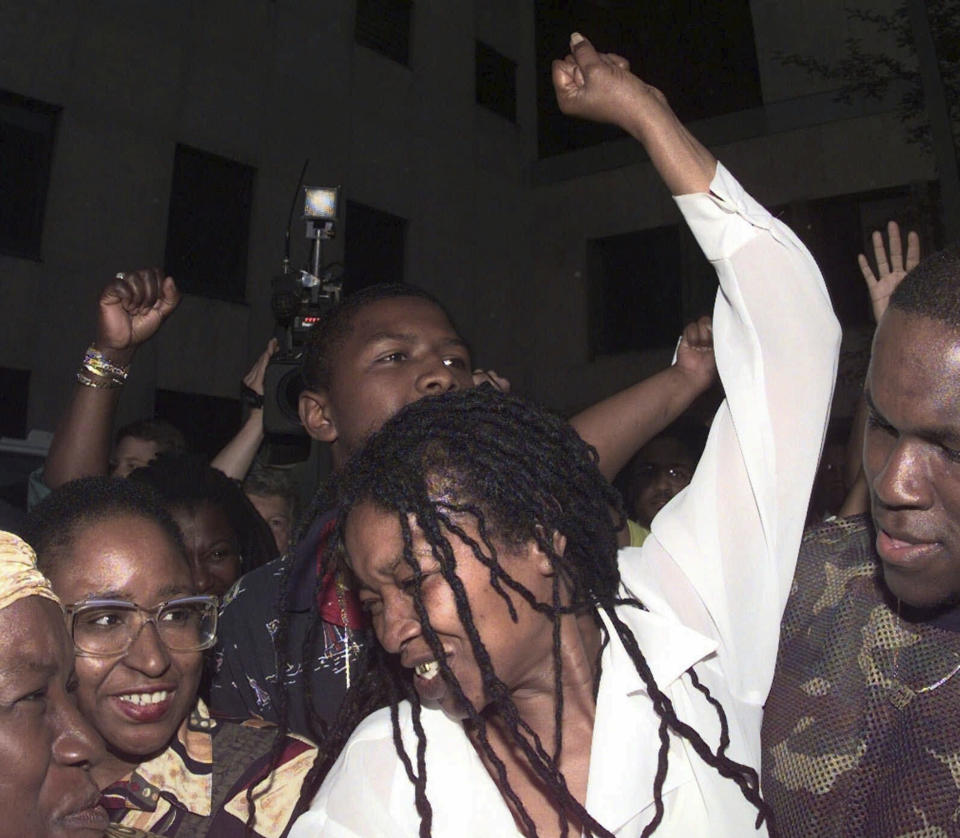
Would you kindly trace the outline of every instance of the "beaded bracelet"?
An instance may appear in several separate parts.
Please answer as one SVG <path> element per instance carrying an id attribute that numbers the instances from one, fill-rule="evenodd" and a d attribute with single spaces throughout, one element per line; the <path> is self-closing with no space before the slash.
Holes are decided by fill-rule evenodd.
<path id="1" fill-rule="evenodd" d="M 114 364 L 92 345 L 86 351 L 81 367 L 93 375 L 114 380 L 120 386 L 126 382 L 129 371 L 129 367 Z"/>

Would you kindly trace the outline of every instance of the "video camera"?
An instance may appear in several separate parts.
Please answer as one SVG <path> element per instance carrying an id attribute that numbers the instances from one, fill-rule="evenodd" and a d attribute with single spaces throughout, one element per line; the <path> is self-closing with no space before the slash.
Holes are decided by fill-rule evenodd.
<path id="1" fill-rule="evenodd" d="M 335 236 L 340 193 L 340 187 L 304 187 L 304 219 L 306 223 L 306 236 L 312 243 L 309 268 L 296 273 L 290 268 L 288 224 L 286 250 L 281 274 L 272 279 L 271 309 L 281 332 L 280 349 L 267 366 L 264 382 L 264 432 L 268 435 L 288 437 L 304 437 L 306 433 L 299 420 L 298 403 L 304 385 L 301 374 L 302 348 L 309 332 L 328 310 L 338 304 L 341 298 L 344 270 L 339 263 L 323 265 L 323 242 Z"/>

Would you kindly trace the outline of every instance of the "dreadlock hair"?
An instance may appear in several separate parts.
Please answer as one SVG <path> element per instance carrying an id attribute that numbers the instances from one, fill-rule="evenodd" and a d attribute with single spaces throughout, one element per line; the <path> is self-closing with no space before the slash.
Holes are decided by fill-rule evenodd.
<path id="1" fill-rule="evenodd" d="M 161 454 L 148 465 L 132 472 L 128 479 L 134 482 L 149 485 L 158 493 L 167 508 L 180 507 L 192 512 L 205 503 L 211 503 L 223 511 L 236 535 L 241 559 L 241 572 L 245 573 L 275 558 L 277 553 L 275 540 L 269 526 L 262 518 L 236 482 L 208 464 L 202 455 L 183 453 L 177 454 L 168 452 Z"/>
<path id="2" fill-rule="evenodd" d="M 166 510 L 157 492 L 150 486 L 132 483 L 126 479 L 97 476 L 82 478 L 68 482 L 55 490 L 36 506 L 29 515 L 26 539 L 36 551 L 40 570 L 49 576 L 66 554 L 80 528 L 99 522 L 122 516 L 133 516 L 143 518 L 159 526 L 186 561 L 185 549 L 179 528 Z"/>
<path id="3" fill-rule="evenodd" d="M 536 835 L 536 826 L 507 779 L 505 767 L 488 741 L 486 718 L 467 699 L 449 666 L 424 604 L 421 589 L 422 571 L 414 556 L 411 519 L 424 536 L 455 599 L 458 615 L 472 648 L 490 706 L 555 804 L 564 836 L 573 828 L 591 836 L 612 836 L 570 792 L 559 769 L 563 704 L 559 621 L 566 615 L 591 615 L 606 636 L 599 614 L 605 614 L 644 682 L 660 720 L 660 749 L 654 785 L 655 815 L 643 834 L 650 835 L 661 822 L 670 730 L 687 740 L 704 761 L 732 780 L 759 810 L 758 824 L 769 812 L 759 796 L 757 772 L 727 758 L 727 720 L 721 706 L 690 670 L 690 678 L 718 713 L 721 727 L 720 747 L 712 749 L 695 730 L 678 718 L 669 697 L 659 688 L 633 633 L 616 613 L 619 606 L 644 607 L 636 599 L 621 597 L 616 531 L 623 522 L 623 502 L 597 469 L 597 455 L 565 421 L 515 397 L 482 387 L 423 399 L 409 405 L 375 434 L 340 474 L 337 484 L 340 512 L 337 537 L 342 549 L 346 523 L 352 510 L 362 503 L 396 514 L 403 535 L 403 558 L 413 571 L 412 601 L 425 639 L 449 688 L 466 712 L 482 756 L 494 770 L 502 794 L 511 805 L 526 836 Z M 512 593 L 552 620 L 555 686 L 555 747 L 552 754 L 520 716 L 507 687 L 494 670 L 458 573 L 449 533 L 463 541 L 490 571 L 490 583 L 516 619 Z M 390 705 L 397 753 L 414 788 L 421 836 L 431 835 L 432 810 L 426 795 L 425 735 L 421 722 L 421 706 L 410 675 L 376 643 L 361 658 L 356 679 L 302 789 L 301 805 L 313 795 L 355 726 L 378 706 Z M 508 574 L 498 560 L 498 549 L 534 542 L 553 564 L 553 601 L 544 603 Z M 409 700 L 418 746 L 412 758 L 403 747 L 397 709 L 400 700 Z M 461 525 L 465 515 L 475 521 L 478 539 L 472 538 Z M 566 539 L 562 552 L 554 546 L 557 533 Z"/>
<path id="4" fill-rule="evenodd" d="M 366 287 L 346 297 L 337 305 L 327 310 L 310 330 L 304 351 L 301 368 L 302 379 L 308 389 L 322 389 L 329 386 L 331 371 L 337 352 L 351 332 L 354 319 L 359 312 L 370 304 L 386 299 L 403 298 L 414 298 L 426 301 L 440 309 L 452 324 L 452 318 L 439 301 L 430 293 L 416 286 L 402 283 L 381 283 Z"/>

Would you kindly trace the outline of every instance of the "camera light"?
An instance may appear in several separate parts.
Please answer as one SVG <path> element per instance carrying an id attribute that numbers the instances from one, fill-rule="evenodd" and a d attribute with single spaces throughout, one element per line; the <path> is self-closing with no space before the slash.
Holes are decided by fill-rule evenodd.
<path id="1" fill-rule="evenodd" d="M 305 197 L 304 218 L 308 220 L 335 221 L 337 216 L 339 193 L 339 187 L 328 187 L 318 188 L 304 187 Z"/>

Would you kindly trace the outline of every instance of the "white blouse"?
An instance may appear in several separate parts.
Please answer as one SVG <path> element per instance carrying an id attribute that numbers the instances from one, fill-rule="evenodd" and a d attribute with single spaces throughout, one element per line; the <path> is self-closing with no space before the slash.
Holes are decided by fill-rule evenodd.
<path id="1" fill-rule="evenodd" d="M 713 319 L 717 365 L 727 395 L 712 424 L 707 445 L 690 485 L 658 513 L 644 546 L 620 551 L 623 588 L 646 604 L 647 611 L 622 606 L 617 612 L 635 634 L 660 688 L 672 699 L 676 712 L 716 750 L 721 735 L 718 714 L 686 674 L 691 667 L 725 710 L 731 743 L 726 754 L 740 763 L 759 768 L 761 710 L 773 676 L 781 617 L 790 585 L 831 400 L 840 334 L 821 275 L 809 253 L 791 231 L 755 202 L 720 164 L 709 193 L 676 197 L 677 203 L 720 279 Z M 653 783 L 657 765 L 659 721 L 640 676 L 609 624 L 611 639 L 603 653 L 585 805 L 592 816 L 617 836 L 637 838 L 654 815 Z M 358 726 L 310 806 L 295 824 L 289 838 L 417 838 L 419 827 L 413 788 L 395 751 L 389 709 L 371 714 Z M 521 835 L 496 785 L 460 726 L 438 709 L 423 708 L 422 721 L 426 734 L 427 797 L 432 805 L 434 838 L 483 838 Z M 671 732 L 664 799 L 665 811 L 657 836 L 741 836 L 755 834 L 757 811 L 733 782 L 702 761 L 687 741 Z M 408 754 L 415 755 L 416 743 L 407 703 L 400 706 L 401 733 Z"/>

